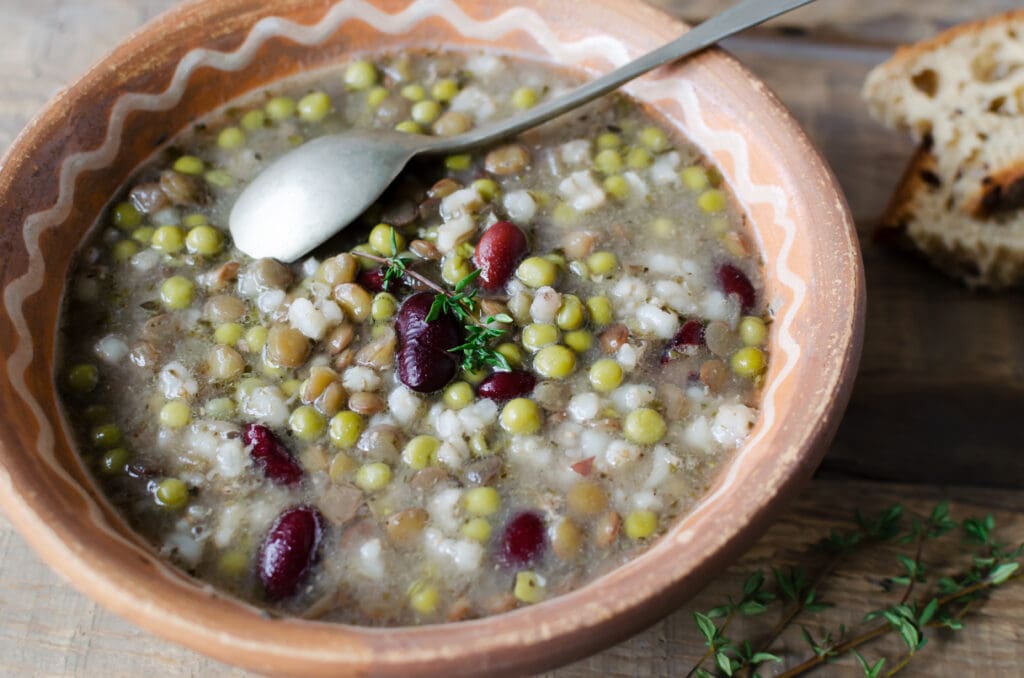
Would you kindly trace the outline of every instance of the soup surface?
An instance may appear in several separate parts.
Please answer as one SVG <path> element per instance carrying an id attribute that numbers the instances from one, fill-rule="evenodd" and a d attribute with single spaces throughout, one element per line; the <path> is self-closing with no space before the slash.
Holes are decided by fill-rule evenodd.
<path id="1" fill-rule="evenodd" d="M 691 146 L 673 137 L 627 98 L 615 95 L 498 148 L 425 162 L 411 169 L 366 217 L 340 239 L 294 265 L 251 259 L 233 247 L 225 226 L 238 191 L 272 159 L 309 138 L 353 127 L 452 135 L 534 105 L 574 83 L 549 68 L 486 54 L 415 53 L 380 56 L 254 95 L 196 125 L 137 173 L 80 252 L 62 322 L 62 389 L 84 458 L 111 500 L 160 553 L 196 577 L 278 613 L 373 625 L 433 623 L 495 614 L 574 589 L 636 556 L 702 496 L 722 461 L 743 442 L 756 419 L 768 331 L 759 265 L 739 214 L 717 175 Z"/>

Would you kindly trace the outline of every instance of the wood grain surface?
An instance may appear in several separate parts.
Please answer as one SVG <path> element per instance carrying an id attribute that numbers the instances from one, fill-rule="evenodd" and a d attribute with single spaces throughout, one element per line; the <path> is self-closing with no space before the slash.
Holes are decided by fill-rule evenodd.
<path id="1" fill-rule="evenodd" d="M 867 270 L 869 295 L 867 339 L 860 373 L 848 414 L 818 476 L 790 510 L 742 560 L 719 577 L 697 599 L 646 632 L 604 652 L 550 674 L 559 678 L 603 676 L 683 676 L 703 650 L 692 621 L 693 610 L 710 608 L 737 592 L 746 573 L 765 565 L 815 564 L 807 547 L 833 528 L 847 524 L 854 510 L 902 502 L 910 509 L 925 512 L 940 498 L 951 499 L 956 517 L 994 512 L 1009 539 L 1024 540 L 1024 475 L 1016 417 L 1024 400 L 1024 346 L 1018 330 L 1024 326 L 1021 294 L 974 295 L 921 263 L 872 243 L 870 233 L 909 155 L 910 143 L 872 123 L 859 99 L 859 87 L 870 67 L 884 59 L 898 42 L 919 39 L 955 23 L 1020 6 L 1019 0 L 889 0 L 822 0 L 751 34 L 728 42 L 727 46 L 775 89 L 820 146 L 839 177 L 858 222 Z M 235 676 L 243 673 L 153 637 L 92 603 L 48 570 L 0 516 L 0 676 Z M 35 111 L 131 30 L 176 2 L 169 0 L 0 0 L 0 150 L 6 147 Z M 925 676 L 1020 675 L 1023 669 L 1024 585 L 979 606 L 965 631 L 953 639 L 941 637 L 924 649 L 905 674 Z M 889 600 L 879 592 L 883 576 L 897 573 L 893 552 L 882 549 L 844 564 L 823 593 L 837 608 L 806 620 L 811 629 L 856 621 L 859 615 Z M 720 0 L 659 0 L 655 3 L 687 19 L 700 19 L 726 4 Z M 871 654 L 897 656 L 899 645 L 889 638 L 872 647 Z M 787 662 L 802 659 L 799 640 L 786 636 Z M 846 661 L 820 673 L 830 675 L 861 675 Z M 955 544 L 929 556 L 940 561 L 957 557 Z"/>

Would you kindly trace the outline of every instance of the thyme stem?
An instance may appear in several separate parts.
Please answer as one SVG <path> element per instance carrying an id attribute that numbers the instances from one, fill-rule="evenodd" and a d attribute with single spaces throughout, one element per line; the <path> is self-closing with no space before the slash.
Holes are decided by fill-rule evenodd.
<path id="1" fill-rule="evenodd" d="M 416 271 L 406 268 L 404 273 L 417 280 L 439 294 L 450 296 L 446 290 L 436 283 Z M 386 265 L 392 265 L 392 259 L 363 252 L 359 252 L 356 258 L 365 258 Z"/>
<path id="2" fill-rule="evenodd" d="M 775 678 L 793 678 L 804 674 L 822 664 L 828 659 L 839 656 L 868 643 L 895 630 L 891 624 L 881 624 L 846 642 L 841 644 L 830 650 L 809 658 L 797 666 L 780 674 Z M 938 598 L 938 607 L 941 608 L 969 596 L 989 589 L 996 585 L 991 580 L 986 579 L 953 593 Z M 1014 574 L 999 585 L 1021 578 L 1024 574 Z M 934 628 L 942 625 L 934 622 L 927 625 Z M 913 656 L 912 652 L 906 660 Z"/>

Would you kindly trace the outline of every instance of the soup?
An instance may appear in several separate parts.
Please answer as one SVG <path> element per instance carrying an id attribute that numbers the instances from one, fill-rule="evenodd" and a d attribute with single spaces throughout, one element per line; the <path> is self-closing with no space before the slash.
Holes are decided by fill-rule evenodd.
<path id="1" fill-rule="evenodd" d="M 80 250 L 62 320 L 62 393 L 85 460 L 113 504 L 161 554 L 194 576 L 273 612 L 367 625 L 438 623 L 500 613 L 578 588 L 639 554 L 702 496 L 722 462 L 743 442 L 756 420 L 769 323 L 756 251 L 722 179 L 691 145 L 674 137 L 628 98 L 616 94 L 510 142 L 479 152 L 425 161 L 411 168 L 368 214 L 338 239 L 296 264 L 250 258 L 232 246 L 227 218 L 237 194 L 270 160 L 313 137 L 353 128 L 453 135 L 527 108 L 574 85 L 572 78 L 544 66 L 489 54 L 417 53 L 386 54 L 257 93 L 201 121 L 139 171 Z"/>

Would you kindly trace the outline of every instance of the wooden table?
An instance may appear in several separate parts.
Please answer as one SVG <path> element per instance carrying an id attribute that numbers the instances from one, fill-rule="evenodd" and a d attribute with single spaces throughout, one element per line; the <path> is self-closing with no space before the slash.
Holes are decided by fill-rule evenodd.
<path id="1" fill-rule="evenodd" d="M 1024 540 L 1024 466 L 1019 459 L 1018 409 L 1024 402 L 1024 340 L 1024 307 L 1019 294 L 975 295 L 916 261 L 873 244 L 869 234 L 912 149 L 907 140 L 872 123 L 858 97 L 867 69 L 884 59 L 898 42 L 923 38 L 948 25 L 1018 6 L 1020 0 L 889 0 L 824 0 L 753 34 L 729 41 L 728 47 L 777 91 L 823 150 L 842 182 L 861 232 L 869 293 L 867 339 L 857 385 L 845 421 L 818 475 L 792 508 L 741 561 L 724 573 L 696 599 L 659 624 L 632 639 L 550 675 L 557 676 L 683 676 L 703 650 L 692 620 L 692 611 L 710 608 L 737 592 L 746 574 L 762 566 L 814 563 L 806 548 L 834 527 L 848 525 L 853 510 L 901 502 L 910 510 L 927 511 L 940 498 L 950 498 L 956 517 L 994 512 L 1008 539 Z M 92 603 L 52 574 L 0 516 L 0 675 L 240 675 L 244 673 L 153 637 Z M 173 4 L 172 0 L 0 0 L 0 149 L 5 148 L 34 111 L 130 30 Z M 906 674 L 929 676 L 1010 675 L 1024 672 L 1024 647 L 1020 643 L 1024 617 L 1024 586 L 1010 587 L 975 611 L 966 629 L 952 641 L 939 636 L 915 660 Z M 855 623 L 871 604 L 885 603 L 878 585 L 884 576 L 898 574 L 893 550 L 886 548 L 846 562 L 822 592 L 837 608 L 807 620 L 811 629 L 840 622 Z M 718 0 L 659 0 L 662 5 L 686 19 L 701 19 L 723 4 Z M 900 643 L 893 637 L 870 647 L 872 656 L 899 656 Z M 806 655 L 798 637 L 786 636 L 786 659 L 792 663 Z M 861 675 L 848 660 L 821 673 Z M 956 544 L 935 557 L 956 557 Z"/>

